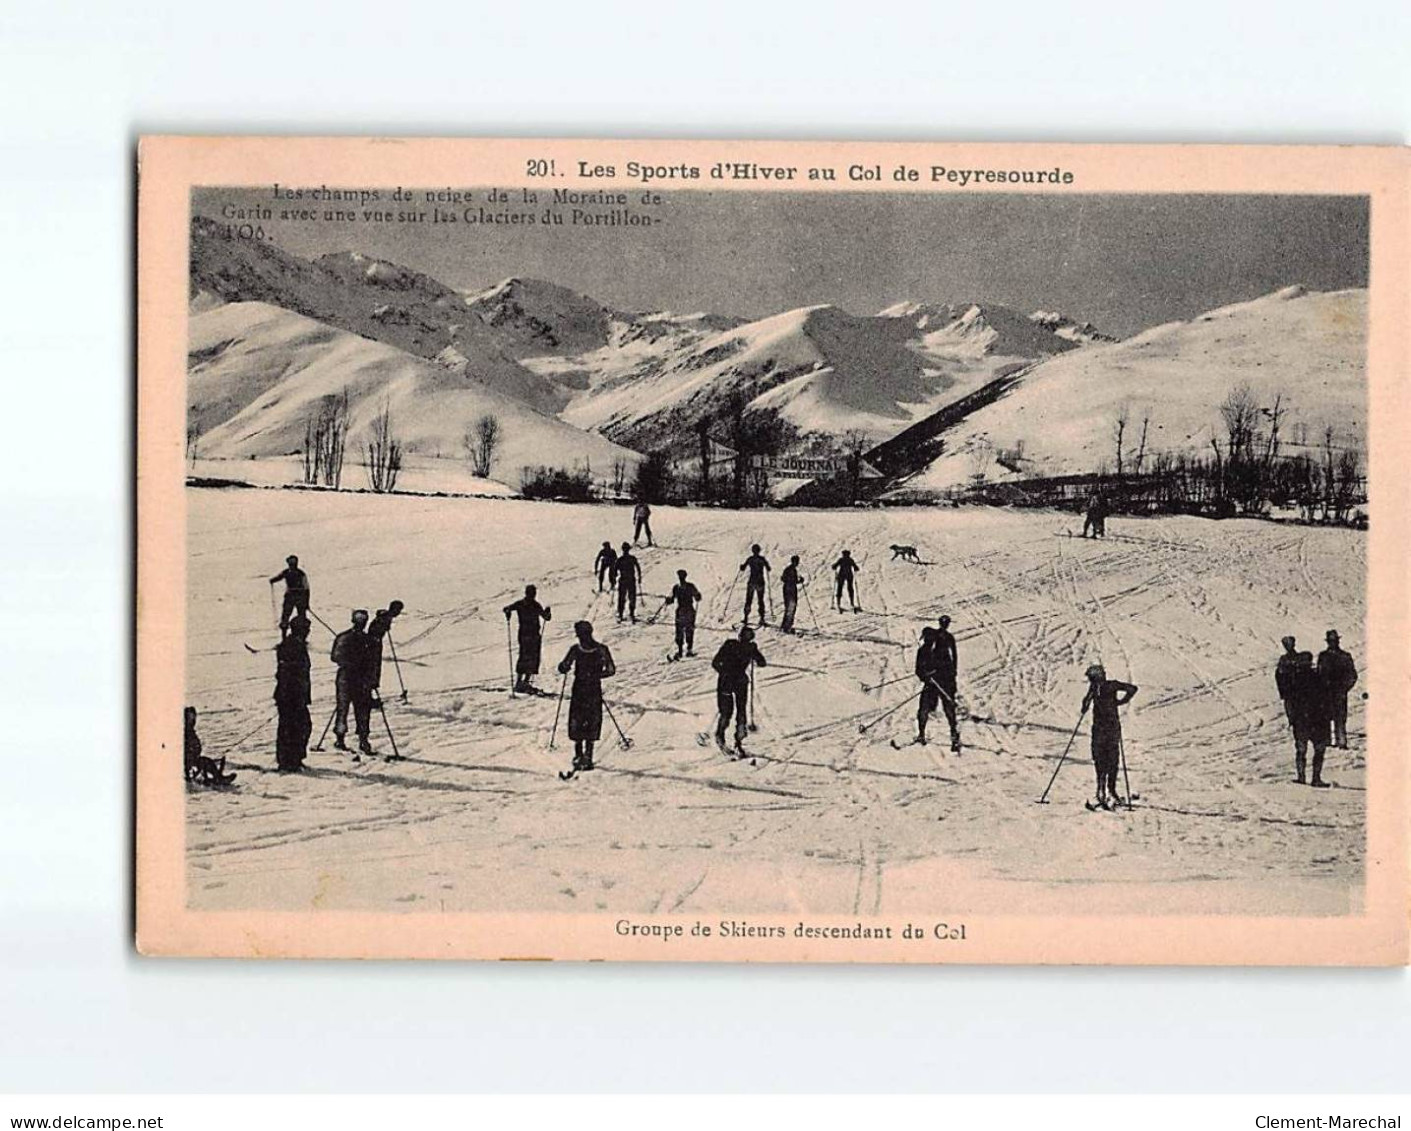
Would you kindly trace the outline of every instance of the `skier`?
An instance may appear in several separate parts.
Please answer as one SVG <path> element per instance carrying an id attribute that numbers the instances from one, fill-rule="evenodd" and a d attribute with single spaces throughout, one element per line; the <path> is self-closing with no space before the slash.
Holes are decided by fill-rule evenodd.
<path id="1" fill-rule="evenodd" d="M 725 752 L 725 734 L 733 714 L 735 721 L 735 756 L 744 757 L 743 739 L 748 727 L 748 707 L 751 665 L 766 666 L 766 661 L 754 643 L 755 633 L 747 625 L 740 629 L 738 639 L 728 639 L 723 643 L 712 661 L 712 667 L 718 673 L 717 692 L 718 717 L 715 739 L 718 746 Z"/>
<path id="2" fill-rule="evenodd" d="M 565 675 L 572 669 L 574 673 L 568 716 L 568 733 L 575 750 L 573 771 L 594 770 L 593 749 L 601 734 L 603 712 L 602 679 L 617 674 L 613 658 L 607 646 L 594 640 L 592 623 L 578 620 L 574 626 L 577 639 L 558 666 L 558 670 Z"/>
<path id="3" fill-rule="evenodd" d="M 949 631 L 950 617 L 944 615 L 939 618 L 938 627 L 934 635 L 934 646 L 932 660 L 933 680 L 939 691 L 941 705 L 949 726 L 952 752 L 960 752 L 961 745 L 957 719 L 956 686 L 958 659 L 955 637 Z"/>
<path id="4" fill-rule="evenodd" d="M 607 579 L 609 591 L 616 588 L 616 569 L 618 556 L 609 541 L 604 541 L 600 550 L 595 558 L 594 569 L 596 575 L 599 593 L 604 592 L 604 580 Z"/>
<path id="5" fill-rule="evenodd" d="M 637 622 L 635 614 L 638 588 L 642 578 L 641 564 L 631 553 L 631 546 L 624 541 L 616 566 L 617 580 L 617 621 L 622 622 L 624 609 L 628 610 L 632 624 Z"/>
<path id="6" fill-rule="evenodd" d="M 288 633 L 276 648 L 276 682 L 273 696 L 278 712 L 276 747 L 277 768 L 281 772 L 297 772 L 302 770 L 312 729 L 309 707 L 311 699 L 310 661 L 307 645 L 310 625 L 307 618 L 300 616 L 291 621 Z"/>
<path id="7" fill-rule="evenodd" d="M 1317 662 L 1317 671 L 1323 683 L 1333 730 L 1333 745 L 1340 749 L 1348 749 L 1346 729 L 1348 694 L 1359 678 L 1352 656 L 1340 648 L 1339 634 L 1334 630 L 1328 630 L 1325 636 L 1327 647 L 1319 656 Z"/>
<path id="8" fill-rule="evenodd" d="M 783 616 L 780 625 L 782 632 L 794 634 L 794 622 L 798 606 L 799 588 L 803 580 L 798 569 L 800 559 L 798 555 L 793 555 L 781 575 L 783 594 Z"/>
<path id="9" fill-rule="evenodd" d="M 675 660 L 681 660 L 684 646 L 686 656 L 694 656 L 693 648 L 697 606 L 703 598 L 696 586 L 687 580 L 688 575 L 686 570 L 682 569 L 677 571 L 678 580 L 664 604 L 675 605 L 675 639 L 676 647 Z"/>
<path id="10" fill-rule="evenodd" d="M 757 599 L 759 611 L 759 619 L 762 626 L 765 622 L 765 597 L 766 573 L 772 571 L 768 560 L 762 556 L 760 544 L 752 544 L 751 554 L 739 568 L 741 573 L 748 570 L 748 575 L 744 611 L 744 623 L 747 624 L 752 601 Z"/>
<path id="11" fill-rule="evenodd" d="M 645 532 L 647 539 L 647 543 L 649 547 L 653 545 L 652 535 L 649 523 L 651 512 L 645 500 L 639 500 L 635 505 L 633 511 L 634 530 L 633 545 L 637 544 L 641 536 Z"/>
<path id="12" fill-rule="evenodd" d="M 831 566 L 836 574 L 835 607 L 840 613 L 843 590 L 846 585 L 852 610 L 856 612 L 860 611 L 856 598 L 854 576 L 861 568 L 852 558 L 849 549 L 842 549 L 840 558 Z"/>
<path id="13" fill-rule="evenodd" d="M 200 782 L 207 785 L 227 785 L 235 780 L 236 774 L 224 772 L 226 758 L 221 758 L 217 761 L 203 755 L 203 746 L 196 730 L 197 710 L 187 705 L 184 709 L 184 775 L 188 782 Z"/>
<path id="14" fill-rule="evenodd" d="M 1091 747 L 1097 782 L 1097 806 L 1109 810 L 1121 800 L 1116 780 L 1121 758 L 1121 727 L 1118 708 L 1129 702 L 1139 689 L 1135 685 L 1107 678 L 1102 664 L 1093 664 L 1086 670 L 1089 686 L 1081 706 L 1084 714 L 1090 705 L 1093 709 Z"/>
<path id="15" fill-rule="evenodd" d="M 936 629 L 926 626 L 921 633 L 921 640 L 916 653 L 914 668 L 915 675 L 922 683 L 917 716 L 918 733 L 914 743 L 922 745 L 927 745 L 926 727 L 929 717 L 936 709 L 939 699 L 939 685 L 936 679 L 935 657 Z"/>
<path id="16" fill-rule="evenodd" d="M 389 635 L 395 618 L 403 611 L 405 605 L 399 600 L 392 600 L 386 609 L 379 610 L 368 625 L 367 632 L 369 643 L 369 667 L 372 689 L 380 688 L 380 680 L 383 658 L 383 639 Z"/>
<path id="17" fill-rule="evenodd" d="M 334 749 L 346 750 L 347 716 L 350 705 L 353 710 L 360 754 L 373 754 L 369 738 L 372 703 L 371 646 L 367 635 L 368 613 L 363 608 L 351 613 L 351 627 L 338 634 L 333 641 L 330 657 L 338 669 L 335 682 L 336 702 L 333 728 L 335 736 Z"/>
<path id="18" fill-rule="evenodd" d="M 286 586 L 279 624 L 282 637 L 287 631 L 291 616 L 307 614 L 310 602 L 310 586 L 308 576 L 298 565 L 299 558 L 295 555 L 289 555 L 286 559 L 286 569 L 268 579 L 271 586 L 283 580 Z"/>
<path id="19" fill-rule="evenodd" d="M 1296 638 L 1290 635 L 1282 637 L 1281 642 L 1285 650 L 1278 660 L 1274 674 L 1276 687 L 1284 708 L 1287 720 L 1290 726 L 1294 726 L 1295 708 L 1292 698 L 1293 674 L 1298 661 L 1298 654 L 1296 648 Z"/>
<path id="20" fill-rule="evenodd" d="M 507 624 L 513 614 L 518 614 L 518 656 L 516 664 L 517 679 L 513 689 L 517 692 L 535 693 L 533 678 L 539 671 L 541 658 L 542 632 L 541 620 L 545 622 L 551 620 L 551 609 L 537 602 L 537 587 L 531 584 L 526 586 L 523 598 L 504 607 L 503 611 Z"/>
<path id="21" fill-rule="evenodd" d="M 1321 777 L 1326 749 L 1329 745 L 1331 714 L 1329 707 L 1328 690 L 1314 665 L 1312 652 L 1298 652 L 1291 679 L 1290 700 L 1293 706 L 1293 729 L 1295 744 L 1296 782 L 1305 785 L 1306 757 L 1308 745 L 1313 746 L 1312 778 L 1310 784 L 1316 788 L 1329 788 Z"/>

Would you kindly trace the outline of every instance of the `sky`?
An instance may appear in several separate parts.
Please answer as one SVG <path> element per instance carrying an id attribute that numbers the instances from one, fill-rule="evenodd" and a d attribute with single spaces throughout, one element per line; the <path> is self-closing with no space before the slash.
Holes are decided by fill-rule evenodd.
<path id="1" fill-rule="evenodd" d="M 900 302 L 998 302 L 1023 312 L 1055 309 L 1120 337 L 1295 284 L 1322 291 L 1368 285 L 1369 206 L 1366 198 L 1321 196 L 926 193 L 756 193 L 677 190 L 662 192 L 661 222 L 649 228 L 337 223 L 264 221 L 268 239 L 304 257 L 348 249 L 403 264 L 459 289 L 480 290 L 510 276 L 541 278 L 568 286 L 619 310 L 707 311 L 752 318 L 827 302 L 861 316 Z M 278 205 L 266 189 L 198 189 L 193 195 L 193 211 L 218 219 L 225 203 Z M 622 189 L 634 205 L 642 189 Z"/>

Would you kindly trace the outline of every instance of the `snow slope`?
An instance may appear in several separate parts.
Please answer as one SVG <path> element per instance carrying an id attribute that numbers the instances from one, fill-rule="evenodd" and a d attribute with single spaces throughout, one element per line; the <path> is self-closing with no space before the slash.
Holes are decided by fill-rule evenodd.
<path id="1" fill-rule="evenodd" d="M 636 463 L 636 456 L 602 437 L 589 434 L 534 410 L 522 401 L 434 363 L 275 306 L 257 302 L 227 303 L 190 316 L 187 418 L 199 434 L 198 451 L 206 458 L 282 457 L 303 449 L 306 420 L 323 397 L 348 393 L 350 405 L 349 463 L 384 403 L 392 410 L 396 432 L 411 455 L 459 459 L 465 431 L 486 412 L 500 418 L 503 446 L 491 476 L 517 488 L 522 465 L 543 463 L 566 468 L 589 463 L 599 475 L 608 475 L 616 458 Z"/>
<path id="2" fill-rule="evenodd" d="M 944 489 L 968 480 L 977 444 L 1009 449 L 1023 441 L 1025 477 L 1091 472 L 1114 461 L 1113 422 L 1121 405 L 1129 411 L 1128 453 L 1135 447 L 1143 414 L 1151 413 L 1147 450 L 1208 451 L 1212 431 L 1220 436 L 1218 406 L 1235 385 L 1247 383 L 1266 407 L 1281 391 L 1288 414 L 1280 426 L 1286 452 L 1294 450 L 1300 433 L 1315 443 L 1325 423 L 1333 423 L 1346 442 L 1359 442 L 1366 429 L 1365 347 L 1366 293 L 1363 289 L 1314 294 L 1294 286 L 1254 300 L 1214 310 L 1191 321 L 1158 326 L 1122 342 L 1090 345 L 1036 365 L 1011 392 L 974 413 L 945 433 L 946 453 L 903 485 L 906 490 Z"/>
<path id="3" fill-rule="evenodd" d="M 227 755 L 240 776 L 234 791 L 187 794 L 188 900 L 195 909 L 604 912 L 682 916 L 772 911 L 857 916 L 912 913 L 1333 915 L 1358 910 L 1364 873 L 1366 756 L 1363 702 L 1352 699 L 1351 750 L 1329 752 L 1327 792 L 1292 783 L 1293 748 L 1271 675 L 1285 632 L 1312 649 L 1331 625 L 1364 668 L 1365 536 L 1354 531 L 1187 518 L 1111 519 L 1105 543 L 1060 537 L 1071 514 L 927 508 L 818 512 L 656 509 L 651 522 L 662 548 L 642 551 L 646 591 L 660 595 L 683 567 L 703 592 L 695 659 L 666 665 L 671 619 L 647 620 L 661 597 L 648 596 L 636 625 L 617 624 L 589 578 L 596 546 L 630 534 L 630 508 L 298 492 L 190 490 L 186 700 L 199 709 L 207 754 Z M 316 612 L 340 626 L 351 608 L 406 602 L 395 639 L 410 699 L 385 705 L 405 762 L 350 761 L 330 748 L 311 756 L 306 776 L 273 774 L 272 654 L 245 651 L 277 642 L 265 581 L 292 552 L 311 573 Z M 556 664 L 584 616 L 613 650 L 619 674 L 604 684 L 613 713 L 635 744 L 621 750 L 606 719 L 598 772 L 559 783 L 571 755 L 561 728 L 550 751 L 555 699 L 508 698 L 504 606 L 531 581 L 550 607 L 541 684 L 557 692 Z M 801 637 L 761 630 L 753 766 L 729 761 L 695 739 L 713 723 L 715 679 L 707 664 L 743 605 L 743 585 L 730 586 L 753 540 L 778 568 L 797 552 L 811 593 L 800 612 Z M 1129 814 L 1086 813 L 1094 782 L 1085 725 L 1044 806 L 1035 805 L 1078 721 L 1086 664 L 1098 659 L 1141 689 L 1123 715 L 1125 757 L 1139 806 Z M 857 727 L 913 695 L 912 663 L 919 630 L 945 611 L 958 638 L 964 752 L 952 756 L 943 743 L 892 749 L 914 732 L 909 705 L 861 735 Z M 831 611 L 826 567 L 846 545 L 860 561 L 861 614 Z M 312 709 L 316 738 L 334 705 L 327 632 L 315 624 Z M 930 567 L 891 561 L 888 543 L 915 544 Z M 389 660 L 382 687 L 397 687 Z"/>

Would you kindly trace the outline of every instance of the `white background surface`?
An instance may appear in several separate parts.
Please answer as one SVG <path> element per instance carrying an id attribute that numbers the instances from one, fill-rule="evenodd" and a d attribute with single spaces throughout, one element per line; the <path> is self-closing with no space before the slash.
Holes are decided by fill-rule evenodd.
<path id="1" fill-rule="evenodd" d="M 1165 14 L 1131 2 L 1083 6 L 579 3 L 574 5 L 184 3 L 131 6 L 61 3 L 0 5 L 0 367 L 5 393 L 0 509 L 3 619 L 0 857 L 0 1091 L 871 1089 L 1301 1091 L 1406 1089 L 1411 1032 L 1411 986 L 1405 972 L 656 967 L 166 962 L 139 960 L 130 947 L 130 476 L 134 139 L 140 131 L 719 136 L 973 140 L 1406 142 L 1411 121 L 1411 5 L 1183 3 Z"/>

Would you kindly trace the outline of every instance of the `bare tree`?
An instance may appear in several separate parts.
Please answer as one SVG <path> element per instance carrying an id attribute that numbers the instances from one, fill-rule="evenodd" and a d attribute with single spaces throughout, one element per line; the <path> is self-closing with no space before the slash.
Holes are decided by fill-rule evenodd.
<path id="1" fill-rule="evenodd" d="M 1137 452 L 1133 462 L 1133 471 L 1140 474 L 1143 470 L 1147 452 L 1147 440 L 1151 416 L 1149 407 L 1144 410 L 1141 425 L 1140 437 Z"/>
<path id="2" fill-rule="evenodd" d="M 397 477 L 402 465 L 402 444 L 394 437 L 390 405 L 385 400 L 382 409 L 373 421 L 371 438 L 365 448 L 365 465 L 372 490 L 378 493 L 390 492 L 394 490 Z"/>
<path id="3" fill-rule="evenodd" d="M 1227 442 L 1226 458 L 1231 462 L 1250 456 L 1256 432 L 1259 409 L 1251 387 L 1242 383 L 1232 389 L 1219 409 L 1226 432 Z"/>
<path id="4" fill-rule="evenodd" d="M 188 465 L 193 468 L 198 458 L 199 431 L 195 423 L 189 423 L 186 432 L 186 457 Z"/>
<path id="5" fill-rule="evenodd" d="M 1124 401 L 1119 407 L 1113 423 L 1112 433 L 1115 445 L 1116 474 L 1120 476 L 1124 471 L 1124 444 L 1125 436 L 1130 420 L 1130 405 Z"/>
<path id="6" fill-rule="evenodd" d="M 970 471 L 970 476 L 974 484 L 978 486 L 984 483 L 994 459 L 994 448 L 988 439 L 980 437 L 973 440 L 969 445 L 967 460 Z"/>
<path id="7" fill-rule="evenodd" d="M 628 463 L 626 457 L 616 457 L 613 463 L 612 470 L 612 489 L 615 496 L 621 496 L 625 488 Z"/>
<path id="8" fill-rule="evenodd" d="M 471 428 L 465 433 L 463 442 L 475 476 L 488 479 L 503 438 L 503 432 L 497 417 L 491 414 L 484 414 L 479 417 Z"/>
<path id="9" fill-rule="evenodd" d="M 306 420 L 305 439 L 303 453 L 303 481 L 307 484 L 322 484 L 336 488 L 340 486 L 346 443 L 348 419 L 348 396 L 345 388 L 341 395 L 334 394 L 323 397 L 316 408 Z"/>
<path id="10" fill-rule="evenodd" d="M 696 423 L 695 428 L 697 435 L 700 469 L 700 498 L 707 501 L 711 494 L 710 465 L 711 454 L 710 417 L 703 415 Z"/>
<path id="11" fill-rule="evenodd" d="M 849 503 L 855 503 L 860 497 L 863 455 L 871 448 L 868 433 L 859 429 L 851 429 L 846 432 L 841 440 L 846 458 L 846 481 Z"/>

